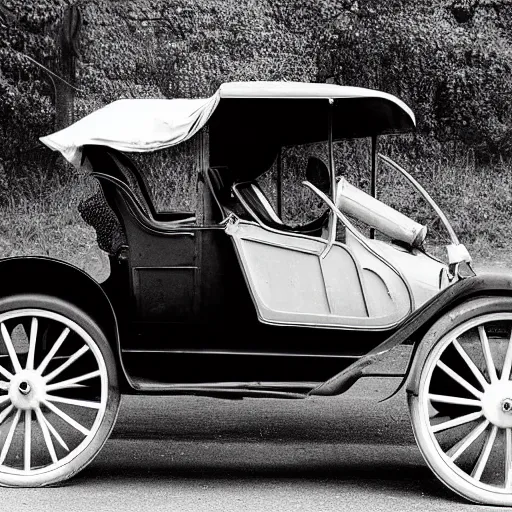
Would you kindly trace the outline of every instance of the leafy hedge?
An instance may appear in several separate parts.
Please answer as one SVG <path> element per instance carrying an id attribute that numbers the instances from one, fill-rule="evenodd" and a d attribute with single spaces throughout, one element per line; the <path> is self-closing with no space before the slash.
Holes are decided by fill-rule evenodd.
<path id="1" fill-rule="evenodd" d="M 439 0 L 415 2 L 393 0 L 388 2 L 368 1 L 352 7 L 334 20 L 323 36 L 318 53 L 320 75 L 334 76 L 337 83 L 374 87 L 397 95 L 410 104 L 417 116 L 420 133 L 442 143 L 455 140 L 472 148 L 478 156 L 511 155 L 512 149 L 512 3 L 500 1 L 457 1 L 450 4 Z"/>
<path id="2" fill-rule="evenodd" d="M 52 164 L 46 151 L 34 150 L 38 137 L 54 129 L 55 78 L 27 58 L 31 57 L 51 70 L 56 70 L 57 30 L 65 8 L 71 4 L 78 5 L 83 17 L 77 73 L 78 77 L 74 116 L 79 118 L 96 108 L 119 97 L 188 97 L 209 95 L 225 80 L 287 80 L 326 81 L 377 88 L 396 94 L 407 102 L 417 114 L 419 131 L 413 145 L 420 154 L 443 155 L 452 146 L 470 147 L 480 159 L 512 154 L 512 72 L 512 4 L 504 0 L 368 0 L 359 2 L 355 0 L 174 0 L 81 0 L 5 0 L 0 8 L 0 191 L 11 191 L 29 178 L 36 168 L 38 176 Z"/>

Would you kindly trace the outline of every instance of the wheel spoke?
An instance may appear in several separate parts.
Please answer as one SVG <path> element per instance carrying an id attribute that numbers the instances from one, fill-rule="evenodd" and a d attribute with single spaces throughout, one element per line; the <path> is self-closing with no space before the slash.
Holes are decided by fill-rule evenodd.
<path id="1" fill-rule="evenodd" d="M 493 426 L 487 437 L 486 441 L 475 466 L 472 472 L 471 476 L 477 480 L 480 480 L 483 472 L 488 461 L 490 453 L 492 449 L 497 432 L 498 428 L 495 424 Z"/>
<path id="2" fill-rule="evenodd" d="M 67 398 L 50 395 L 46 395 L 46 400 L 53 402 L 61 403 L 94 409 L 98 409 L 102 406 L 100 402 L 94 402 Z"/>
<path id="3" fill-rule="evenodd" d="M 510 336 L 506 354 L 501 373 L 500 380 L 509 380 L 510 378 L 510 374 L 512 367 L 512 331 Z"/>
<path id="4" fill-rule="evenodd" d="M 464 453 L 464 452 L 483 432 L 489 424 L 489 420 L 482 420 L 482 422 L 473 429 L 462 439 L 455 444 L 451 449 L 446 452 L 446 454 L 453 462 Z"/>
<path id="5" fill-rule="evenodd" d="M 485 389 L 488 387 L 488 383 L 478 367 L 475 364 L 461 345 L 457 339 L 453 339 L 453 344 L 456 349 L 467 365 L 472 372 L 475 377 L 479 382 L 481 386 Z"/>
<path id="6" fill-rule="evenodd" d="M 100 371 L 96 369 L 96 371 L 63 381 L 57 383 L 51 384 L 46 387 L 46 390 L 49 391 L 74 387 L 73 385 L 80 382 L 96 377 L 100 375 Z"/>
<path id="7" fill-rule="evenodd" d="M 9 395 L 5 395 L 0 397 L 0 405 L 6 402 L 11 399 L 10 398 Z"/>
<path id="8" fill-rule="evenodd" d="M 30 471 L 31 465 L 31 434 L 32 412 L 30 408 L 25 411 L 24 427 L 25 425 L 24 448 L 24 471 Z"/>
<path id="9" fill-rule="evenodd" d="M 58 461 L 53 443 L 51 439 L 47 424 L 39 407 L 35 409 L 37 419 L 43 434 L 44 439 L 49 453 L 53 463 L 55 463 Z"/>
<path id="10" fill-rule="evenodd" d="M 478 328 L 482 349 L 486 363 L 488 371 L 491 384 L 497 381 L 496 369 L 493 361 L 492 356 L 490 349 L 489 343 L 485 329 L 483 325 L 479 325 Z"/>
<path id="11" fill-rule="evenodd" d="M 22 369 L 20 364 L 10 336 L 4 323 L 1 323 L 0 326 L 1 333 L 9 355 L 11 362 L 16 373 L 20 372 Z"/>
<path id="12" fill-rule="evenodd" d="M 461 405 L 474 406 L 481 407 L 481 403 L 480 400 L 470 399 L 459 397 L 449 396 L 445 395 L 441 395 L 429 393 L 428 397 L 432 401 L 453 404 Z"/>
<path id="13" fill-rule="evenodd" d="M 37 369 L 40 375 L 43 373 L 49 363 L 63 343 L 70 331 L 69 327 L 66 327 L 61 334 L 46 356 L 41 363 Z"/>
<path id="14" fill-rule="evenodd" d="M 439 360 L 437 363 L 437 366 L 450 376 L 453 379 L 466 389 L 476 397 L 480 399 L 484 394 L 478 390 L 463 378 L 446 365 L 446 364 Z"/>
<path id="15" fill-rule="evenodd" d="M 9 450 L 15 430 L 19 422 L 21 414 L 21 409 L 18 409 L 16 413 L 10 428 L 0 455 L 0 465 L 3 464 Z"/>
<path id="16" fill-rule="evenodd" d="M 59 443 L 65 450 L 69 452 L 69 448 L 62 438 L 58 433 L 51 423 L 49 421 L 44 415 L 45 414 L 41 414 L 43 420 L 51 433 Z"/>
<path id="17" fill-rule="evenodd" d="M 45 382 L 49 382 L 67 368 L 80 357 L 89 350 L 89 346 L 85 345 L 70 357 L 61 365 L 49 374 L 46 376 L 44 376 Z"/>
<path id="18" fill-rule="evenodd" d="M 49 401 L 43 401 L 43 404 L 49 409 L 60 417 L 69 424 L 86 436 L 90 434 L 90 430 L 89 430 L 79 423 L 73 419 Z"/>
<path id="19" fill-rule="evenodd" d="M 483 411 L 479 411 L 477 412 L 471 413 L 463 416 L 434 425 L 431 425 L 432 430 L 434 433 L 465 424 L 478 419 L 483 416 Z"/>
<path id="20" fill-rule="evenodd" d="M 505 469 L 505 488 L 510 489 L 512 486 L 512 428 L 505 428 L 506 443 L 505 448 L 506 452 Z"/>
<path id="21" fill-rule="evenodd" d="M 10 380 L 13 378 L 13 374 L 5 369 L 4 367 L 0 365 L 0 374 L 4 376 L 6 379 Z"/>
<path id="22" fill-rule="evenodd" d="M 29 346 L 26 367 L 27 370 L 33 370 L 34 366 L 35 349 L 37 336 L 38 326 L 38 319 L 35 317 L 32 318 L 30 333 Z"/>
<path id="23" fill-rule="evenodd" d="M 12 404 L 10 405 L 4 409 L 0 415 L 0 424 L 4 423 L 3 422 L 8 416 L 14 408 L 14 405 Z"/>

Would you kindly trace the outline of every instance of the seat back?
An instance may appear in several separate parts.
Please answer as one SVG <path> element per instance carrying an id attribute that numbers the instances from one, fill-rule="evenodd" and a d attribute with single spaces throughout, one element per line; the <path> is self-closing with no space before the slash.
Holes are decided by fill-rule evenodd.
<path id="1" fill-rule="evenodd" d="M 228 167 L 213 167 L 208 169 L 205 176 L 207 184 L 219 209 L 224 217 L 229 214 L 229 206 L 232 201 L 231 192 L 231 187 L 233 184 L 233 177 Z"/>
<path id="2" fill-rule="evenodd" d="M 232 213 L 234 213 L 240 218 L 247 218 L 247 214 L 241 204 L 233 194 L 232 189 L 234 180 L 233 175 L 228 167 L 212 167 L 204 174 L 206 183 L 211 193 L 220 212 L 220 220 L 224 219 Z"/>
<path id="3" fill-rule="evenodd" d="M 259 185 L 256 181 L 248 181 L 246 182 L 238 183 L 233 186 L 233 190 L 242 203 L 254 218 L 261 223 L 276 229 L 289 231 L 291 228 L 285 225 L 278 216 L 264 193 Z"/>
<path id="4" fill-rule="evenodd" d="M 157 218 L 158 214 L 155 209 L 153 203 L 149 190 L 147 182 L 143 174 L 139 172 L 131 159 L 126 155 L 107 147 L 107 153 L 124 177 L 126 182 L 134 193 L 148 215 L 153 218 Z"/>
<path id="5" fill-rule="evenodd" d="M 136 169 L 133 163 L 127 156 L 106 146 L 86 145 L 83 151 L 84 155 L 90 162 L 94 171 L 111 176 L 121 181 L 133 192 L 141 206 L 144 214 L 150 217 L 154 218 L 154 209 L 143 179 Z"/>
<path id="6" fill-rule="evenodd" d="M 314 220 L 301 225 L 297 225 L 293 226 L 285 224 L 277 214 L 264 192 L 256 181 L 250 181 L 234 184 L 233 190 L 253 219 L 261 224 L 283 232 L 291 232 L 310 236 L 321 237 L 323 228 L 327 223 L 329 216 L 329 210 L 325 210 L 323 214 Z"/>
<path id="7" fill-rule="evenodd" d="M 134 197 L 138 207 L 142 214 L 151 221 L 181 223 L 192 223 L 196 221 L 194 212 L 176 211 L 157 212 L 154 206 L 147 182 L 143 174 L 139 172 L 135 165 L 129 157 L 122 153 L 106 146 L 90 145 L 84 146 L 84 157 L 87 157 L 92 166 L 94 172 L 110 176 L 123 183 Z M 101 182 L 103 187 L 105 182 Z M 106 188 L 111 188 L 108 184 Z"/>

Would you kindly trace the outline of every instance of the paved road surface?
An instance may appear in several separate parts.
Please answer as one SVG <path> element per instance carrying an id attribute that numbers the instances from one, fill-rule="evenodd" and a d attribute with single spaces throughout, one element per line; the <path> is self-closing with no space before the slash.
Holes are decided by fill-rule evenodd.
<path id="1" fill-rule="evenodd" d="M 174 511 L 316 511 L 413 511 L 494 510 L 465 503 L 443 487 L 426 467 L 414 443 L 403 393 L 380 405 L 376 400 L 392 390 L 393 379 L 366 379 L 354 387 L 345 397 L 290 401 L 268 399 L 235 401 L 187 397 L 124 397 L 118 421 L 112 437 L 92 464 L 63 487 L 46 489 L 0 489 L 1 511 L 135 511 L 139 512 Z"/>

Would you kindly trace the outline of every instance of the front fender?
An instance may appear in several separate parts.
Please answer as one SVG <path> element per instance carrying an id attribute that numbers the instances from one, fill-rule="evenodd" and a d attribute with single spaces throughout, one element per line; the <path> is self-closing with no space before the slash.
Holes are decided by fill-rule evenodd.
<path id="1" fill-rule="evenodd" d="M 407 379 L 406 389 L 409 394 L 418 395 L 421 372 L 425 361 L 430 352 L 439 340 L 451 331 L 458 325 L 480 314 L 494 313 L 501 311 L 512 311 L 512 297 L 508 296 L 491 296 L 485 297 L 475 298 L 465 301 L 447 312 L 438 319 L 431 327 L 419 343 L 410 372 Z"/>
<path id="2" fill-rule="evenodd" d="M 392 349 L 407 341 L 413 341 L 415 345 L 421 347 L 421 343 L 426 333 L 443 315 L 448 313 L 457 306 L 469 300 L 480 298 L 489 298 L 494 301 L 500 297 L 512 297 L 512 274 L 483 274 L 478 276 L 466 278 L 445 289 L 414 312 L 400 324 L 394 333 L 383 342 L 341 372 L 311 391 L 310 395 L 337 395 L 345 392 L 358 380 L 366 374 L 371 374 L 370 366 Z M 411 389 L 415 389 L 413 384 Z"/>

